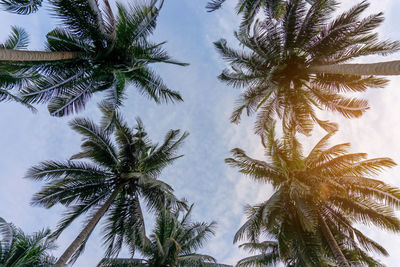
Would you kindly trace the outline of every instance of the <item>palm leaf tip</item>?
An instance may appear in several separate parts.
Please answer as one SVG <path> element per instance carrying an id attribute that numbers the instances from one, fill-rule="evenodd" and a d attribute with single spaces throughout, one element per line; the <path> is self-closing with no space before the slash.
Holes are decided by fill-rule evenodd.
<path id="1" fill-rule="evenodd" d="M 2 6 L 4 10 L 14 13 L 22 15 L 26 15 L 37 12 L 39 8 L 40 8 L 42 4 L 42 0 L 1 0 L 0 2 L 0 6 Z"/>
<path id="2" fill-rule="evenodd" d="M 226 0 L 212 0 L 207 3 L 206 8 L 208 12 L 212 12 L 221 8 L 223 4 Z"/>
<path id="3" fill-rule="evenodd" d="M 17 50 L 21 50 L 26 49 L 29 43 L 29 36 L 27 32 L 22 28 L 14 26 L 12 26 L 11 31 L 11 33 L 8 38 L 4 43 L 0 45 L 0 48 Z"/>

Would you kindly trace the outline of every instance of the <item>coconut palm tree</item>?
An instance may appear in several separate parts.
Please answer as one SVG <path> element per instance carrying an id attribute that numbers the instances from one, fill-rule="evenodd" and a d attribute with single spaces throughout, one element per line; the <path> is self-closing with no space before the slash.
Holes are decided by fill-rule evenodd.
<path id="1" fill-rule="evenodd" d="M 48 239 L 51 230 L 43 230 L 27 236 L 23 231 L 12 224 L 7 222 L 2 218 L 0 216 L 0 266 L 5 267 L 51 267 L 55 262 L 55 258 L 48 253 L 51 250 L 55 249 L 56 247 L 53 240 Z"/>
<path id="2" fill-rule="evenodd" d="M 269 126 L 262 136 L 263 143 L 266 148 L 266 155 L 270 160 L 266 162 L 251 158 L 242 150 L 237 148 L 232 150 L 233 158 L 226 159 L 227 164 L 238 167 L 241 172 L 260 182 L 273 184 L 275 191 L 268 200 L 253 207 L 247 207 L 248 219 L 235 235 L 234 242 L 246 238 L 252 242 L 256 242 L 263 229 L 276 234 L 280 256 L 284 259 L 291 255 L 290 250 L 290 240 L 298 241 L 296 248 L 308 258 L 313 255 L 306 251 L 313 251 L 315 255 L 314 259 L 319 259 L 319 249 L 325 243 L 339 266 L 349 266 L 341 246 L 350 251 L 355 249 L 352 239 L 357 239 L 361 248 L 367 251 L 373 250 L 383 254 L 387 253 L 381 246 L 366 236 L 352 224 L 354 223 L 373 224 L 385 230 L 400 232 L 400 222 L 394 213 L 394 208 L 400 208 L 400 189 L 390 186 L 379 180 L 369 177 L 376 175 L 385 167 L 391 167 L 396 164 L 389 158 L 378 158 L 366 160 L 366 153 L 348 153 L 349 143 L 340 144 L 327 148 L 327 143 L 333 132 L 328 134 L 320 140 L 307 156 L 303 156 L 301 144 L 296 140 L 294 130 L 286 130 L 283 141 L 275 140 L 274 126 Z M 301 234 L 304 238 L 295 238 Z"/>
<path id="3" fill-rule="evenodd" d="M 24 68 L 41 74 L 40 78 L 32 81 L 30 85 L 17 88 L 20 97 L 28 104 L 47 103 L 51 115 L 62 116 L 81 110 L 94 93 L 102 91 L 106 92 L 105 98 L 117 107 L 121 104 L 126 95 L 126 87 L 132 85 L 138 88 L 140 92 L 158 103 L 183 100 L 178 92 L 170 90 L 156 73 L 148 67 L 152 63 L 167 63 L 181 65 L 185 64 L 172 60 L 162 47 L 163 43 L 153 43 L 148 41 L 148 37 L 156 27 L 156 20 L 163 2 L 154 0 L 146 4 L 125 5 L 117 3 L 117 17 L 113 13 L 110 4 L 105 0 L 102 12 L 97 0 L 50 0 L 53 14 L 62 21 L 62 27 L 56 28 L 47 35 L 47 51 L 24 51 L 12 49 L 0 49 L 0 65 L 5 67 Z"/>
<path id="4" fill-rule="evenodd" d="M 13 13 L 25 15 L 29 14 L 34 13 L 40 8 L 42 4 L 42 0 L 0 0 L 0 6 L 2 6 L 5 10 Z"/>
<path id="5" fill-rule="evenodd" d="M 376 33 L 372 32 L 383 22 L 382 12 L 360 19 L 361 14 L 369 5 L 365 0 L 331 20 L 331 15 L 334 9 L 328 0 L 316 1 L 308 10 L 302 0 L 289 0 L 284 15 L 277 20 L 272 16 L 270 9 L 266 8 L 265 19 L 255 22 L 253 31 L 242 30 L 235 35 L 243 46 L 243 50 L 236 50 L 228 46 L 224 39 L 214 43 L 217 49 L 225 60 L 230 63 L 230 68 L 225 69 L 219 77 L 221 81 L 233 86 L 246 88 L 240 98 L 231 118 L 232 122 L 239 122 L 243 111 L 246 110 L 248 115 L 257 112 L 256 133 L 260 134 L 269 120 L 276 117 L 280 118 L 286 126 L 296 124 L 296 130 L 304 134 L 309 134 L 315 122 L 328 131 L 335 129 L 336 125 L 319 119 L 315 112 L 315 108 L 335 111 L 348 118 L 360 117 L 368 108 L 368 101 L 358 98 L 345 97 L 341 92 L 362 92 L 371 87 L 384 87 L 387 81 L 380 77 L 371 76 L 368 72 L 354 71 L 345 75 L 329 73 L 327 69 L 339 64 L 336 69 L 347 66 L 340 64 L 362 56 L 371 55 L 387 55 L 399 50 L 400 42 L 379 41 Z"/>
<path id="6" fill-rule="evenodd" d="M 191 222 L 190 216 L 193 206 L 192 204 L 188 210 L 170 208 L 167 204 L 164 210 L 158 213 L 153 232 L 149 237 L 136 243 L 137 249 L 146 259 L 127 260 L 123 261 L 131 266 L 166 267 L 183 266 L 208 266 L 207 263 L 215 263 L 215 259 L 209 255 L 197 254 L 196 251 L 202 247 L 211 236 L 215 234 L 215 222 L 208 223 L 202 222 Z M 97 266 L 104 267 L 120 266 L 122 259 L 105 259 Z M 212 266 L 219 266 L 218 263 Z"/>
<path id="7" fill-rule="evenodd" d="M 82 231 L 65 251 L 55 266 L 64 266 L 69 258 L 72 263 L 83 250 L 88 239 L 101 218 L 105 217 L 105 224 L 103 232 L 105 246 L 107 246 L 106 255 L 113 256 L 118 254 L 124 242 L 131 244 L 144 237 L 145 231 L 142 210 L 142 198 L 150 213 L 161 209 L 166 201 L 173 206 L 186 206 L 176 199 L 170 186 L 158 179 L 163 169 L 181 156 L 176 156 L 176 151 L 188 134 L 180 134 L 180 130 L 171 130 L 166 134 L 164 142 L 160 145 L 152 144 L 147 136 L 141 121 L 137 118 L 137 125 L 132 129 L 124 122 L 118 112 L 114 112 L 112 106 L 104 104 L 100 106 L 104 113 L 103 125 L 98 125 L 88 119 L 78 118 L 70 122 L 71 128 L 83 136 L 82 152 L 74 155 L 67 162 L 46 161 L 29 169 L 26 178 L 46 181 L 46 185 L 33 197 L 32 204 L 50 208 L 57 204 L 62 204 L 68 208 L 52 236 L 57 237 L 77 218 L 86 213 L 88 218 Z M 111 141 L 114 135 L 116 145 Z M 86 159 L 78 162 L 77 159 Z"/>

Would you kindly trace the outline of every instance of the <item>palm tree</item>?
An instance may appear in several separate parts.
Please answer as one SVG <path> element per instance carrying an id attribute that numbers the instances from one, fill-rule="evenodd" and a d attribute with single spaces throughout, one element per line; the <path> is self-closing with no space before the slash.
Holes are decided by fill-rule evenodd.
<path id="1" fill-rule="evenodd" d="M 78 216 L 88 213 L 88 219 L 82 231 L 66 250 L 56 263 L 56 267 L 64 266 L 69 258 L 71 262 L 75 261 L 84 248 L 87 240 L 101 218 L 106 217 L 106 221 L 103 233 L 107 256 L 113 256 L 118 254 L 124 242 L 131 244 L 137 239 L 143 238 L 145 234 L 144 224 L 140 199 L 143 198 L 148 210 L 152 212 L 161 209 L 166 201 L 175 206 L 186 206 L 173 196 L 173 189 L 167 184 L 158 179 L 163 169 L 177 159 L 176 152 L 188 134 L 180 134 L 180 130 L 171 130 L 166 134 L 164 142 L 160 145 L 152 144 L 148 138 L 141 121 L 137 118 L 137 125 L 132 129 L 124 122 L 118 112 L 114 112 L 112 106 L 102 104 L 101 108 L 104 114 L 102 125 L 97 125 L 89 119 L 78 118 L 70 122 L 71 128 L 83 135 L 82 152 L 74 155 L 67 162 L 49 161 L 43 162 L 29 169 L 26 177 L 35 180 L 44 180 L 48 183 L 33 197 L 32 204 L 50 208 L 57 204 L 62 204 L 68 208 L 57 229 L 51 236 L 58 237 Z M 114 135 L 116 146 L 111 140 Z M 75 161 L 83 158 L 87 161 Z"/>
<path id="2" fill-rule="evenodd" d="M 321 249 L 325 243 L 339 266 L 349 266 L 342 247 L 350 251 L 354 250 L 357 239 L 361 248 L 367 251 L 373 250 L 382 254 L 388 253 L 381 246 L 366 236 L 353 225 L 353 223 L 373 224 L 383 229 L 395 232 L 400 232 L 400 222 L 394 214 L 394 208 L 400 208 L 400 189 L 388 185 L 381 181 L 369 177 L 377 174 L 385 167 L 391 167 L 396 164 L 389 158 L 378 158 L 366 160 L 366 153 L 348 153 L 349 143 L 340 144 L 327 148 L 327 143 L 333 132 L 328 134 L 320 140 L 307 156 L 303 156 L 301 144 L 296 140 L 294 130 L 286 130 L 283 141 L 275 140 L 274 126 L 269 126 L 262 136 L 263 143 L 266 148 L 266 155 L 270 160 L 266 162 L 251 158 L 242 150 L 237 148 L 232 150 L 233 158 L 225 159 L 228 164 L 239 168 L 240 172 L 249 176 L 258 182 L 271 183 L 275 190 L 272 196 L 264 202 L 247 209 L 248 219 L 235 235 L 234 242 L 246 238 L 255 243 L 263 229 L 273 234 L 279 245 L 279 255 L 284 259 L 294 254 L 290 252 L 290 240 L 294 240 L 295 246 L 298 251 L 295 255 L 303 254 L 305 259 L 320 260 Z"/>
<path id="3" fill-rule="evenodd" d="M 94 93 L 104 91 L 108 94 L 104 97 L 116 107 L 121 105 L 126 93 L 126 86 L 131 85 L 136 86 L 142 94 L 146 95 L 157 103 L 173 101 L 182 101 L 180 94 L 169 89 L 162 80 L 148 65 L 152 63 L 167 63 L 179 65 L 187 65 L 182 63 L 172 60 L 162 47 L 163 43 L 153 43 L 148 41 L 148 37 L 156 27 L 156 21 L 163 1 L 157 6 L 158 0 L 153 0 L 147 4 L 125 6 L 117 2 L 118 13 L 115 17 L 107 0 L 104 1 L 104 13 L 96 0 L 50 0 L 54 15 L 62 20 L 64 26 L 55 29 L 47 35 L 47 51 L 24 51 L 13 49 L 0 49 L 0 65 L 15 68 L 21 68 L 40 73 L 41 77 L 32 81 L 26 86 L 17 89 L 20 97 L 28 104 L 47 103 L 51 115 L 58 116 L 64 116 L 83 109 L 88 100 Z"/>
<path id="4" fill-rule="evenodd" d="M 25 15 L 29 14 L 34 13 L 40 8 L 42 4 L 42 0 L 0 0 L 0 6 L 2 6 L 5 10 L 13 13 Z"/>
<path id="5" fill-rule="evenodd" d="M 56 248 L 53 240 L 48 239 L 51 230 L 43 230 L 27 236 L 22 230 L 7 222 L 2 218 L 0 216 L 0 234 L 1 238 L 0 243 L 0 266 L 5 267 L 48 267 L 53 266 L 55 259 L 47 252 Z"/>
<path id="6" fill-rule="evenodd" d="M 384 87 L 387 81 L 380 77 L 372 76 L 366 72 L 353 70 L 345 75 L 328 73 L 328 68 L 340 69 L 348 66 L 340 64 L 359 57 L 369 55 L 387 55 L 399 50 L 400 42 L 380 41 L 374 31 L 384 19 L 382 13 L 360 18 L 361 13 L 370 5 L 364 1 L 338 16 L 333 20 L 329 19 L 334 9 L 329 0 L 316 1 L 308 10 L 302 0 L 289 0 L 284 14 L 277 21 L 272 15 L 270 9 L 266 8 L 265 19 L 254 23 L 253 31 L 241 30 L 235 36 L 244 47 L 242 52 L 228 46 L 224 39 L 215 43 L 217 49 L 225 60 L 230 63 L 231 68 L 225 69 L 219 77 L 224 82 L 235 87 L 245 87 L 231 118 L 231 122 L 239 122 L 242 113 L 245 109 L 249 115 L 257 111 L 256 133 L 261 134 L 266 123 L 273 118 L 277 117 L 283 120 L 284 126 L 296 125 L 296 130 L 304 134 L 309 134 L 315 122 L 328 131 L 336 129 L 336 125 L 319 119 L 315 113 L 315 108 L 335 111 L 348 118 L 360 117 L 368 108 L 368 102 L 362 99 L 342 96 L 341 92 L 362 92 L 371 87 Z"/>
<path id="7" fill-rule="evenodd" d="M 131 266 L 166 267 L 183 266 L 202 266 L 208 262 L 215 262 L 214 258 L 208 255 L 198 254 L 194 252 L 204 246 L 205 242 L 209 239 L 210 236 L 215 234 L 214 230 L 216 223 L 214 222 L 209 223 L 201 222 L 191 222 L 190 217 L 193 205 L 186 211 L 181 209 L 173 209 L 167 205 L 162 211 L 158 213 L 153 232 L 150 237 L 135 243 L 138 250 L 146 259 L 125 261 L 126 265 L 130 262 Z M 98 267 L 105 267 L 120 266 L 122 259 L 104 259 L 99 263 Z"/>

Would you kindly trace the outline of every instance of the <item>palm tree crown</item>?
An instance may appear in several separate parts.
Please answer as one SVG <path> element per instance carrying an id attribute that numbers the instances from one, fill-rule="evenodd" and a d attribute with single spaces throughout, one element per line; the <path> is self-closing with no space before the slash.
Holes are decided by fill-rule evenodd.
<path id="1" fill-rule="evenodd" d="M 5 267 L 49 267 L 54 265 L 55 258 L 48 253 L 56 248 L 54 240 L 48 239 L 51 230 L 43 230 L 27 236 L 23 231 L 12 224 L 7 222 L 2 218 L 0 216 L 0 266 Z"/>
<path id="2" fill-rule="evenodd" d="M 302 155 L 301 145 L 294 136 L 294 131 L 287 131 L 283 141 L 276 140 L 272 129 L 263 134 L 263 141 L 266 147 L 266 155 L 270 158 L 269 162 L 260 161 L 247 156 L 243 150 L 237 148 L 232 150 L 233 158 L 226 159 L 226 163 L 239 168 L 241 172 L 260 182 L 271 183 L 276 190 L 268 200 L 255 206 L 248 206 L 247 211 L 249 216 L 247 222 L 240 228 L 235 237 L 235 242 L 246 237 L 252 242 L 257 242 L 262 230 L 269 232 L 279 245 L 274 255 L 278 252 L 280 260 L 296 262 L 302 266 L 306 264 L 313 264 L 317 266 L 324 266 L 327 258 L 333 258 L 341 266 L 347 266 L 345 255 L 354 260 L 355 252 L 361 261 L 373 260 L 364 251 L 373 251 L 383 254 L 387 254 L 383 247 L 361 233 L 352 223 L 373 224 L 383 229 L 396 232 L 400 232 L 400 221 L 396 218 L 393 208 L 400 208 L 400 190 L 368 176 L 375 175 L 384 167 L 391 167 L 396 164 L 389 158 L 379 158 L 363 160 L 367 155 L 363 153 L 348 154 L 349 143 L 344 143 L 327 148 L 327 143 L 333 132 L 322 138 L 306 157 Z"/>
<path id="3" fill-rule="evenodd" d="M 117 17 L 113 14 L 112 9 L 108 1 L 104 1 L 104 12 L 101 11 L 98 1 L 92 0 L 51 0 L 52 9 L 55 16 L 62 20 L 62 27 L 57 28 L 47 34 L 47 51 L 21 51 L 5 49 L 0 50 L 0 57 L 1 65 L 8 67 L 27 69 L 42 76 L 38 79 L 31 80 L 30 84 L 16 87 L 20 97 L 27 103 L 49 103 L 48 107 L 51 114 L 55 116 L 64 116 L 78 111 L 84 107 L 87 101 L 95 92 L 106 91 L 105 98 L 116 107 L 120 106 L 126 94 L 126 86 L 131 85 L 136 86 L 140 92 L 146 95 L 158 103 L 183 100 L 178 92 L 170 90 L 156 73 L 147 66 L 152 63 L 168 63 L 180 65 L 187 65 L 172 60 L 162 47 L 163 43 L 151 43 L 148 38 L 155 28 L 162 2 L 154 0 L 147 4 L 126 6 L 117 2 Z"/>
<path id="4" fill-rule="evenodd" d="M 136 243 L 137 250 L 146 258 L 141 260 L 136 259 L 136 265 L 133 261 L 126 260 L 126 265 L 130 262 L 132 266 L 165 267 L 182 266 L 202 266 L 207 263 L 215 262 L 215 259 L 211 256 L 195 253 L 195 251 L 201 248 L 209 238 L 210 236 L 215 234 L 215 222 L 210 223 L 198 222 L 191 222 L 190 217 L 193 205 L 186 211 L 183 209 L 174 209 L 167 206 L 157 214 L 155 225 L 153 232 L 149 237 Z M 98 266 L 106 267 L 119 266 L 121 260 L 117 259 L 104 259 Z M 215 266 L 219 266 L 217 263 Z"/>
<path id="5" fill-rule="evenodd" d="M 158 179 L 163 169 L 177 159 L 176 152 L 188 134 L 180 134 L 180 130 L 172 130 L 168 132 L 163 143 L 158 146 L 150 142 L 141 122 L 138 118 L 136 128 L 129 128 L 118 113 L 115 113 L 111 107 L 104 104 L 101 107 L 104 113 L 103 124 L 100 126 L 87 119 L 77 118 L 70 123 L 71 127 L 83 136 L 82 151 L 65 162 L 49 161 L 43 162 L 29 170 L 26 177 L 31 179 L 48 181 L 45 187 L 33 197 L 33 204 L 50 208 L 56 204 L 62 204 L 68 208 L 53 235 L 56 237 L 78 217 L 87 213 L 89 218 L 88 223 L 77 238 L 58 261 L 68 260 L 73 252 L 72 261 L 76 259 L 82 251 L 90 234 L 100 219 L 105 216 L 106 220 L 103 233 L 104 243 L 107 248 L 106 255 L 110 256 L 117 255 L 124 242 L 131 244 L 145 235 L 145 231 L 140 198 L 143 198 L 148 210 L 152 212 L 162 209 L 165 202 L 179 206 L 186 205 L 176 199 L 170 186 Z M 111 141 L 114 134 L 116 145 Z M 78 162 L 77 159 L 86 159 Z M 55 266 L 65 266 L 61 264 Z"/>
<path id="6" fill-rule="evenodd" d="M 383 87 L 387 81 L 373 76 L 343 75 L 312 71 L 312 66 L 339 64 L 365 55 L 386 55 L 399 50 L 400 46 L 399 42 L 378 41 L 377 34 L 372 31 L 377 28 L 383 20 L 382 12 L 360 19 L 361 13 L 370 5 L 364 1 L 338 16 L 333 20 L 329 19 L 335 8 L 329 0 L 316 1 L 308 10 L 303 0 L 289 0 L 285 9 L 285 13 L 279 19 L 275 19 L 270 9 L 266 8 L 265 17 L 262 21 L 256 21 L 252 31 L 242 30 L 236 34 L 237 39 L 246 48 L 241 51 L 237 51 L 228 46 L 225 40 L 221 40 L 215 43 L 217 49 L 225 60 L 230 63 L 231 68 L 223 71 L 219 78 L 223 81 L 235 87 L 245 87 L 246 89 L 240 98 L 231 118 L 232 122 L 239 122 L 242 113 L 245 109 L 248 115 L 257 112 L 256 133 L 261 134 L 267 122 L 276 116 L 282 119 L 285 126 L 295 126 L 296 130 L 304 134 L 309 134 L 315 122 L 328 131 L 336 129 L 336 125 L 317 118 L 314 108 L 331 110 L 339 113 L 348 118 L 360 117 L 368 108 L 367 100 L 345 97 L 339 93 L 344 92 L 363 92 L 369 87 Z"/>

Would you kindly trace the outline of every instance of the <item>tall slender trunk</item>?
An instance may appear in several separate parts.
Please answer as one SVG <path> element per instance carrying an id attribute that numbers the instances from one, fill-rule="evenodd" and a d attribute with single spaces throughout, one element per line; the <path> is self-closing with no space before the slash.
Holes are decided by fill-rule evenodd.
<path id="1" fill-rule="evenodd" d="M 400 75 L 400 61 L 398 60 L 396 61 L 382 62 L 378 63 L 358 64 L 346 64 L 328 65 L 312 66 L 309 68 L 309 72 L 314 73 L 327 73 L 332 74 L 355 75 Z"/>
<path id="2" fill-rule="evenodd" d="M 58 52 L 36 51 L 26 51 L 18 50 L 4 49 L 0 49 L 0 61 L 7 61 L 24 62 L 47 61 L 56 61 L 73 59 L 77 57 L 79 53 L 73 52 Z"/>
<path id="3" fill-rule="evenodd" d="M 57 267 L 64 267 L 67 262 L 71 256 L 88 237 L 95 227 L 99 221 L 111 205 L 117 195 L 122 191 L 123 185 L 118 186 L 112 194 L 95 214 L 85 227 L 70 245 L 64 252 L 58 260 L 54 266 Z"/>
<path id="4" fill-rule="evenodd" d="M 348 262 L 337 243 L 331 231 L 322 216 L 319 216 L 319 220 L 321 224 L 322 230 L 322 232 L 325 238 L 328 243 L 330 248 L 336 259 L 340 267 L 350 267 L 350 266 Z"/>

